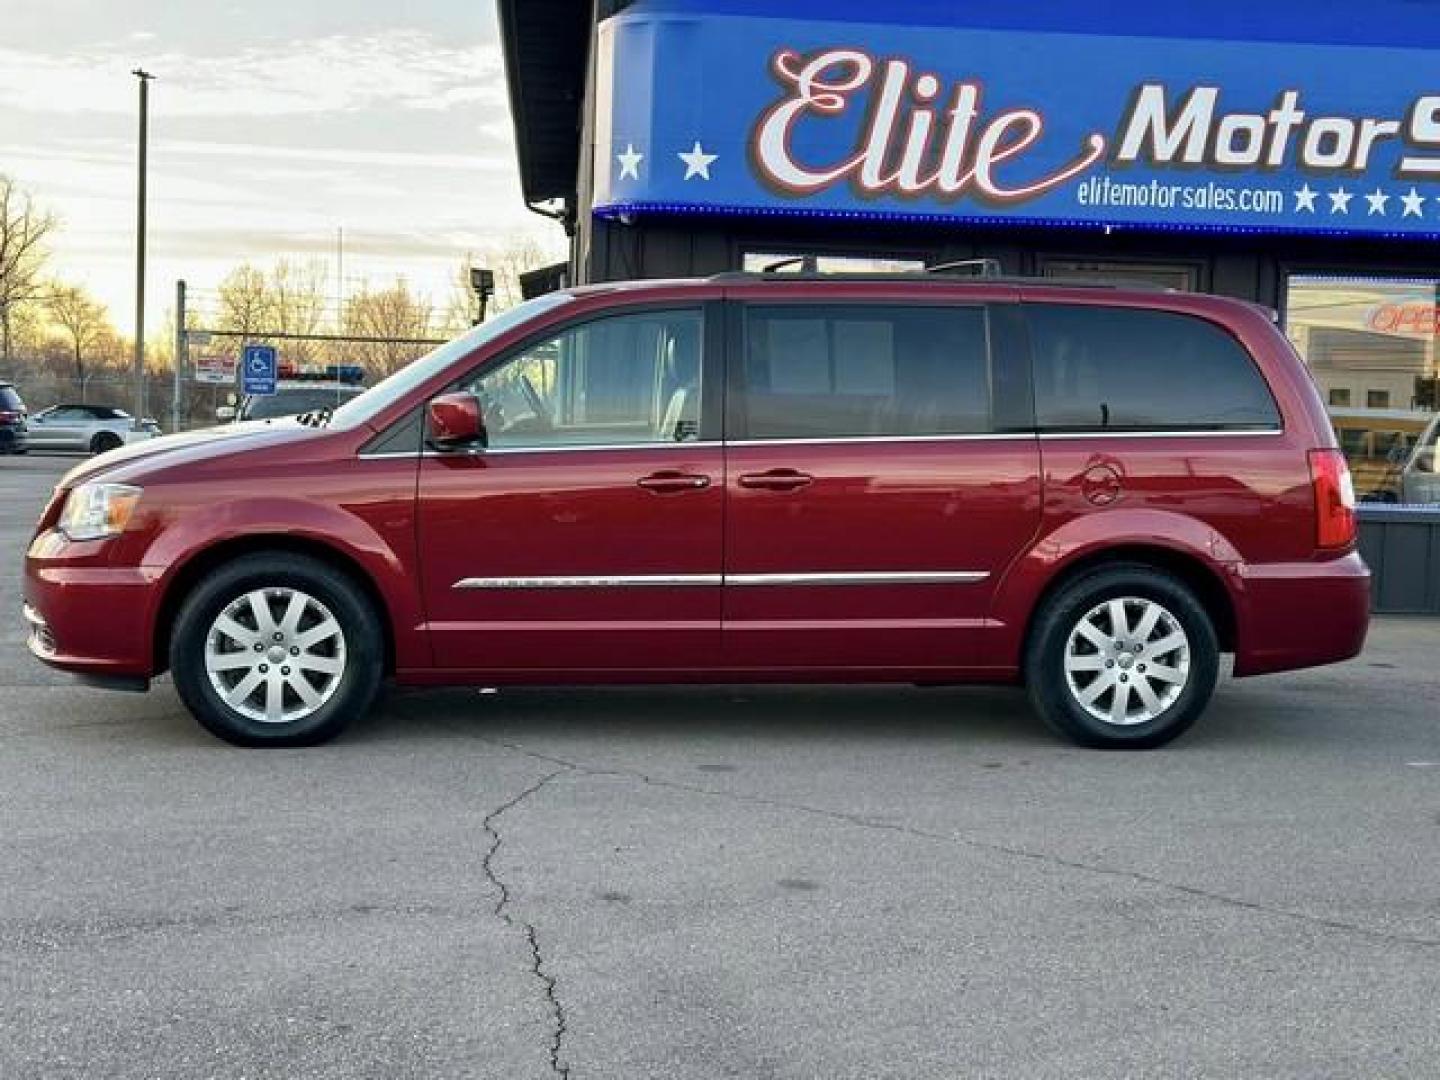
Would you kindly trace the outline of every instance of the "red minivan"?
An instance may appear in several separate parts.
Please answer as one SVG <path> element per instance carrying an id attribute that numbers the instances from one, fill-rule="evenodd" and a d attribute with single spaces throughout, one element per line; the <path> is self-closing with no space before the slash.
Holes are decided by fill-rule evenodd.
<path id="1" fill-rule="evenodd" d="M 370 705 L 383 678 L 403 685 L 748 682 L 1026 683 L 1037 711 L 1059 732 L 1090 747 L 1153 748 L 1189 728 L 1211 698 L 1223 652 L 1239 677 L 1341 661 L 1360 652 L 1368 623 L 1368 571 L 1357 554 L 1351 481 L 1312 380 L 1267 310 L 1238 301 L 1172 292 L 935 275 L 844 276 L 736 275 L 582 287 L 531 301 L 453 341 L 335 410 L 155 439 L 82 464 L 63 479 L 43 514 L 26 560 L 25 612 L 36 657 L 94 683 L 141 690 L 168 668 L 187 707 L 215 735 L 243 745 L 310 745 L 330 738 Z"/>

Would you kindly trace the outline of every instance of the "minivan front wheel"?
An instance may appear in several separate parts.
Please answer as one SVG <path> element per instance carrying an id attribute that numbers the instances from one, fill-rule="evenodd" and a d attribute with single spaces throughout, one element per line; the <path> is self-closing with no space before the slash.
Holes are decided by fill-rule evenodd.
<path id="1" fill-rule="evenodd" d="M 1031 701 L 1050 726 L 1080 744 L 1100 748 L 1153 748 L 1171 741 L 1190 727 L 1207 706 L 1218 678 L 1218 644 L 1214 627 L 1202 604 L 1183 582 L 1169 574 L 1147 566 L 1127 564 L 1101 568 L 1070 583 L 1051 598 L 1039 615 L 1026 663 Z"/>
<path id="2" fill-rule="evenodd" d="M 364 712 L 375 698 L 383 663 L 383 645 L 372 604 L 348 576 L 308 556 L 278 552 L 240 557 L 206 578 L 185 601 L 176 620 L 171 641 L 171 667 L 181 699 L 204 727 L 224 740 L 244 746 L 295 746 L 319 744 L 339 734 L 352 718 Z"/>

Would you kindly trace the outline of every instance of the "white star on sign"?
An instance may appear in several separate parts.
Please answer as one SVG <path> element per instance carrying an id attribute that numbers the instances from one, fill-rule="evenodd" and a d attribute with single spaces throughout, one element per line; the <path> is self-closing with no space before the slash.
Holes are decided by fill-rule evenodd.
<path id="1" fill-rule="evenodd" d="M 1331 214 L 1339 213 L 1348 214 L 1349 210 L 1349 205 L 1354 196 L 1342 187 L 1338 191 L 1330 193 L 1329 197 L 1331 201 Z"/>
<path id="2" fill-rule="evenodd" d="M 1316 199 L 1319 193 L 1309 188 L 1308 183 L 1295 193 L 1296 203 L 1296 211 L 1316 212 Z"/>
<path id="3" fill-rule="evenodd" d="M 717 160 L 718 155 L 705 153 L 700 142 L 696 141 L 691 152 L 676 154 L 686 166 L 684 179 L 689 180 L 697 176 L 707 181 L 711 179 L 710 170 L 711 164 Z"/>
<path id="4" fill-rule="evenodd" d="M 1413 186 L 1408 194 L 1400 196 L 1401 200 L 1404 205 L 1403 217 L 1415 216 L 1423 218 L 1423 209 L 1425 198 L 1418 193 Z"/>
<path id="5" fill-rule="evenodd" d="M 1386 209 L 1390 196 L 1377 187 L 1376 192 L 1363 196 L 1369 204 L 1369 215 L 1386 215 Z"/>
<path id="6" fill-rule="evenodd" d="M 616 156 L 621 167 L 619 176 L 622 180 L 627 178 L 638 179 L 639 164 L 644 160 L 644 155 L 636 151 L 632 143 L 627 145 L 625 152 Z"/>

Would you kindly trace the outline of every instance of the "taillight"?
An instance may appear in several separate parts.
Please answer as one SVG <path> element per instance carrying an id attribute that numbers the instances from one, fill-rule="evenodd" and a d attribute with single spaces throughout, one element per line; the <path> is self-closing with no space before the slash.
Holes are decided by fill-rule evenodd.
<path id="1" fill-rule="evenodd" d="M 1349 468 L 1342 452 L 1337 449 L 1314 449 L 1308 453 L 1314 491 L 1317 519 L 1317 546 L 1323 549 L 1347 548 L 1356 541 L 1355 493 Z"/>
<path id="2" fill-rule="evenodd" d="M 15 423 L 22 419 L 22 413 L 12 410 L 0 410 L 0 423 Z"/>

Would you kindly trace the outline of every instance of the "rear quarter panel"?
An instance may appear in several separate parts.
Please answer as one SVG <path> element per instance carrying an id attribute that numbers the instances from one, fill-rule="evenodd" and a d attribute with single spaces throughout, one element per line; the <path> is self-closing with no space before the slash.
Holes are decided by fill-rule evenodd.
<path id="1" fill-rule="evenodd" d="M 1273 394 L 1284 425 L 1280 432 L 1042 435 L 1043 514 L 1038 542 L 1013 565 L 997 589 L 992 613 L 991 664 L 1006 668 L 1020 666 L 1027 626 L 1047 587 L 1068 568 L 1108 549 L 1145 546 L 1191 557 L 1223 584 L 1236 615 L 1240 652 L 1247 648 L 1249 580 L 1256 569 L 1301 567 L 1336 557 L 1315 552 L 1314 500 L 1308 461 L 1308 449 L 1333 445 L 1333 435 L 1313 382 L 1283 337 L 1262 311 L 1247 305 L 1205 296 L 1047 291 L 1044 299 L 1111 306 L 1155 307 L 1212 320 L 1237 338 L 1255 361 Z M 1118 477 L 1111 501 L 1096 505 L 1094 477 Z"/>

